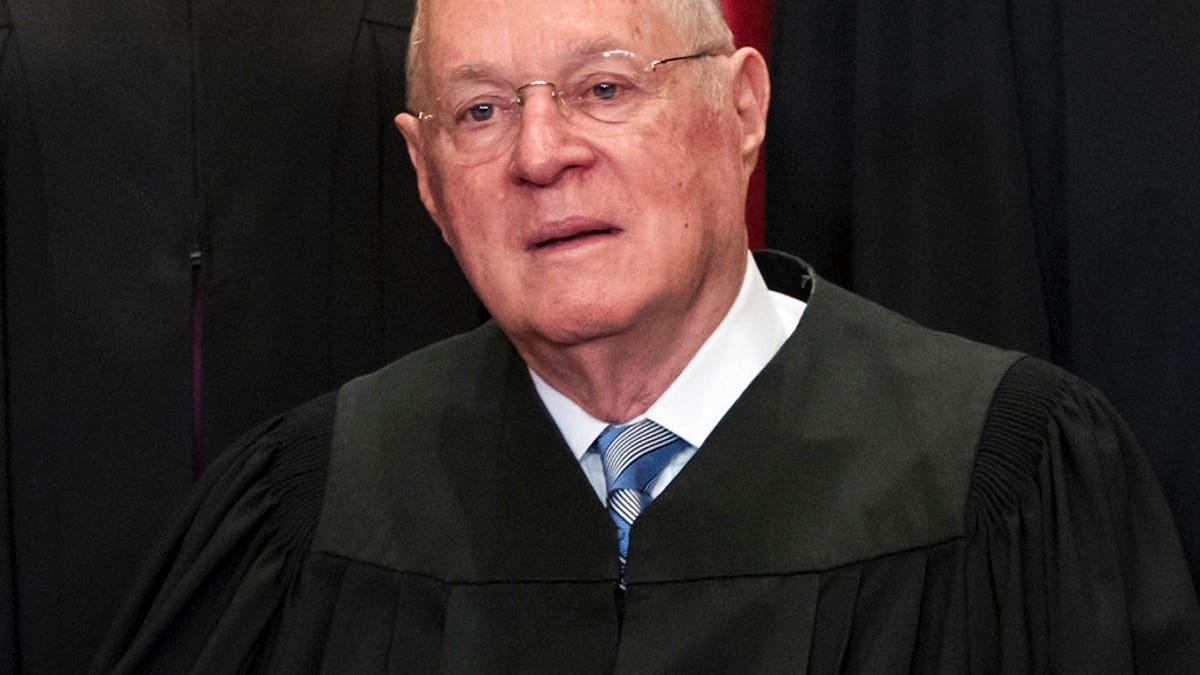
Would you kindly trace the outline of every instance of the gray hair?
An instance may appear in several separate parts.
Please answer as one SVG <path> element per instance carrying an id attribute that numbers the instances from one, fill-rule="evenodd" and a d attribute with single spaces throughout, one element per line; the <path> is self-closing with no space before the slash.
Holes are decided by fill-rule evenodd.
<path id="1" fill-rule="evenodd" d="M 693 51 L 710 50 L 723 52 L 732 51 L 734 45 L 732 33 L 725 21 L 720 0 L 658 0 L 663 6 L 670 21 L 681 29 L 682 33 L 689 37 L 689 46 Z M 407 103 L 410 110 L 414 110 L 414 104 L 423 101 L 428 83 L 428 74 L 425 70 L 427 20 L 425 16 L 430 0 L 417 0 L 415 13 L 411 31 L 406 63 Z"/>

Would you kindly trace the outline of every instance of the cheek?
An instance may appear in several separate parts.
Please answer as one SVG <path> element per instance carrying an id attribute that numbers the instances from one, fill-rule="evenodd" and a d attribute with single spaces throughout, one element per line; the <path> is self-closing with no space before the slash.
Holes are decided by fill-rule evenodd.
<path id="1" fill-rule="evenodd" d="M 490 239 L 487 224 L 489 214 L 494 218 L 495 210 L 491 207 L 496 201 L 482 198 L 487 192 L 485 187 L 477 184 L 465 171 L 445 173 L 454 177 L 440 181 L 434 190 L 436 195 L 441 216 L 441 227 L 443 236 L 451 247 L 460 256 L 465 252 L 461 250 L 464 246 L 479 246 L 485 244 L 482 240 Z"/>
<path id="2" fill-rule="evenodd" d="M 642 150 L 655 177 L 654 189 L 647 191 L 651 204 L 661 204 L 666 201 L 664 191 L 674 195 L 673 203 L 677 210 L 688 214 L 688 228 L 730 215 L 721 211 L 731 189 L 736 189 L 741 180 L 736 171 L 739 159 L 732 147 L 729 125 L 718 112 L 697 111 L 694 115 L 675 122 L 663 129 L 664 135 L 649 139 Z"/>
<path id="3" fill-rule="evenodd" d="M 657 133 L 646 139 L 647 146 L 646 151 L 660 155 L 663 164 L 669 166 L 685 183 L 689 178 L 694 181 L 716 173 L 724 173 L 728 162 L 737 156 L 730 119 L 718 111 L 710 109 L 706 106 L 699 106 L 686 115 L 666 116 Z"/>

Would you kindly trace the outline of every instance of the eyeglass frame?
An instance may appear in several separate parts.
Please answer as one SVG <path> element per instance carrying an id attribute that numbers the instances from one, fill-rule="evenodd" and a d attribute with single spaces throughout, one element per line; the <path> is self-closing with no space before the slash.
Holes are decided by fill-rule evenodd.
<path id="1" fill-rule="evenodd" d="M 512 89 L 515 96 L 514 103 L 523 111 L 525 103 L 523 92 L 531 87 L 544 86 L 551 87 L 551 97 L 558 105 L 560 111 L 570 110 L 570 105 L 565 103 L 566 99 L 560 97 L 561 91 L 556 83 L 548 80 L 532 80 Z M 657 72 L 658 66 L 669 63 L 711 57 L 727 55 L 723 50 L 711 48 L 689 54 L 669 57 L 652 60 L 644 67 L 643 72 Z M 410 111 L 419 122 L 425 122 L 437 118 L 434 113 L 422 111 Z M 627 50 L 615 49 L 600 53 L 605 56 L 618 53 L 636 57 L 636 54 Z"/>

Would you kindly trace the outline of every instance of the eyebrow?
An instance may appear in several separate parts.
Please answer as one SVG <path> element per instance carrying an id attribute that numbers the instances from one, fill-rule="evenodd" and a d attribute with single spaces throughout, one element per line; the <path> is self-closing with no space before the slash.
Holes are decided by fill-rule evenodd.
<path id="1" fill-rule="evenodd" d="M 582 42 L 570 43 L 567 51 L 568 55 L 575 56 L 585 56 L 607 51 L 627 48 L 623 41 L 612 35 L 607 34 L 605 35 Z"/>
<path id="2" fill-rule="evenodd" d="M 498 75 L 496 70 L 492 65 L 485 63 L 469 63 L 457 66 L 451 69 L 447 81 L 454 81 L 485 80 L 497 80 L 501 79 Z"/>
<path id="3" fill-rule="evenodd" d="M 570 60 L 577 60 L 603 52 L 623 49 L 622 45 L 623 41 L 612 35 L 606 34 L 595 38 L 569 43 L 563 54 Z M 493 64 L 485 62 L 472 62 L 458 65 L 450 69 L 446 81 L 451 82 L 486 81 L 504 81 Z"/>

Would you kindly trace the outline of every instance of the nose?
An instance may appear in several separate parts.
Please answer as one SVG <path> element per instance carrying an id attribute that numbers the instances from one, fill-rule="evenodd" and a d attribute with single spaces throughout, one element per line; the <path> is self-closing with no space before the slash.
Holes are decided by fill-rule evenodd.
<path id="1" fill-rule="evenodd" d="M 524 86 L 517 92 L 522 98 L 521 116 L 511 162 L 513 176 L 517 181 L 539 185 L 551 185 L 572 169 L 584 167 L 590 164 L 594 158 L 591 146 L 574 126 L 569 112 L 556 97 L 555 84 L 536 80 Z"/>

